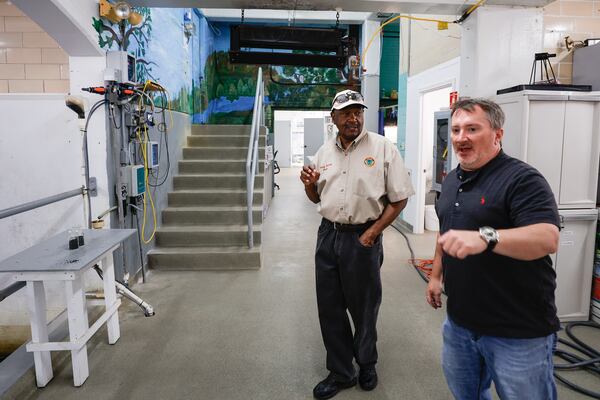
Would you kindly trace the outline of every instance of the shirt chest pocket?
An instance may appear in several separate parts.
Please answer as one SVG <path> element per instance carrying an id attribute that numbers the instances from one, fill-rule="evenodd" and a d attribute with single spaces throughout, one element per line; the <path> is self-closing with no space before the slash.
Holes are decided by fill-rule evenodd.
<path id="1" fill-rule="evenodd" d="M 385 182 L 384 169 L 382 165 L 377 165 L 377 164 L 370 166 L 365 164 L 360 166 L 355 172 L 353 188 L 353 193 L 358 196 L 377 199 L 385 194 Z"/>

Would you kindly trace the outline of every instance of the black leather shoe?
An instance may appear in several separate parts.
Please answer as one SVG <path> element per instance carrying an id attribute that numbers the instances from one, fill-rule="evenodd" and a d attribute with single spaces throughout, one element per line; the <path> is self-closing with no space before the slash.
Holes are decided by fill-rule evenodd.
<path id="1" fill-rule="evenodd" d="M 358 379 L 360 387 L 365 391 L 369 391 L 374 390 L 378 383 L 378 378 L 377 373 L 374 367 L 371 368 L 363 369 L 360 370 Z"/>
<path id="2" fill-rule="evenodd" d="M 334 377 L 330 374 L 327 378 L 317 384 L 313 390 L 313 395 L 315 398 L 320 400 L 325 399 L 329 399 L 333 397 L 341 390 L 346 389 L 352 387 L 356 385 L 357 381 L 356 377 L 349 381 L 345 382 L 336 381 Z"/>

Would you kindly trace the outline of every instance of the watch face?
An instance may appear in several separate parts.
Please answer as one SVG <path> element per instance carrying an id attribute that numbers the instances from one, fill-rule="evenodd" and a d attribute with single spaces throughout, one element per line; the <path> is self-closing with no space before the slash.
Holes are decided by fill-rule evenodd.
<path id="1" fill-rule="evenodd" d="M 494 241 L 494 242 L 498 240 L 498 236 L 496 230 L 490 227 L 483 227 L 480 229 L 480 233 L 484 238 L 487 242 Z"/>

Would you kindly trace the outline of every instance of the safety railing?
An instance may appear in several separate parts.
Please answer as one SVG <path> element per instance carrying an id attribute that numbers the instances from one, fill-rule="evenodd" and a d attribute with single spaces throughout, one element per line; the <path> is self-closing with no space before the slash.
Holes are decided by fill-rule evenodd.
<path id="1" fill-rule="evenodd" d="M 248 243 L 249 248 L 253 248 L 253 211 L 254 183 L 256 174 L 258 170 L 258 148 L 261 126 L 264 125 L 264 112 L 263 108 L 264 98 L 264 85 L 262 77 L 262 68 L 259 68 L 257 78 L 256 92 L 255 96 L 252 120 L 246 164 L 246 178 L 247 200 Z"/>
<path id="2" fill-rule="evenodd" d="M 50 204 L 73 197 L 86 194 L 85 193 L 84 187 L 83 187 L 44 198 L 20 205 L 1 210 L 0 211 L 0 219 L 6 218 L 10 216 L 25 212 L 31 210 Z M 25 282 L 16 282 L 0 290 L 0 302 L 25 286 Z"/>

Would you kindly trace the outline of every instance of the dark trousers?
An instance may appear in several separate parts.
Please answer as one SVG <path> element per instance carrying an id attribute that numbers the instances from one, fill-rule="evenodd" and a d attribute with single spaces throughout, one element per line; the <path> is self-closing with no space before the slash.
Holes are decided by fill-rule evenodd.
<path id="1" fill-rule="evenodd" d="M 381 234 L 372 247 L 368 248 L 361 245 L 358 239 L 366 228 L 357 230 L 336 230 L 332 223 L 324 219 L 319 228 L 315 259 L 316 269 L 316 286 L 318 311 L 322 335 L 327 354 L 327 368 L 338 380 L 347 381 L 355 377 L 353 357 L 361 368 L 367 368 L 376 364 L 377 358 L 376 342 L 377 338 L 376 325 L 382 294 L 380 271 L 383 260 L 383 250 Z M 349 311 L 355 330 L 353 335 L 347 311 Z"/>

